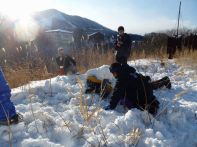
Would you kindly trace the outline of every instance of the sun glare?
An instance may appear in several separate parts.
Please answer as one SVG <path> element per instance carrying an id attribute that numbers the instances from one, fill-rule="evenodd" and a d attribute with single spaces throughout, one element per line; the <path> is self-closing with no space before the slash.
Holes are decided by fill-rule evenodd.
<path id="1" fill-rule="evenodd" d="M 26 17 L 19 19 L 15 24 L 15 35 L 16 35 L 15 37 L 20 41 L 31 41 L 35 39 L 39 30 L 39 27 L 34 20 L 30 17 Z"/>
<path id="2" fill-rule="evenodd" d="M 48 4 L 48 3 L 45 2 L 48 0 L 37 1 L 39 0 L 0 0 L 0 13 L 2 13 L 12 19 L 20 19 L 30 15 L 31 14 L 36 11 L 42 10 L 43 8 L 47 8 Z"/>
<path id="3" fill-rule="evenodd" d="M 18 2 L 20 1 L 9 1 L 3 0 L 2 2 L 1 0 L 0 12 L 4 15 L 12 19 L 19 19 L 29 15 L 31 11 L 30 8 L 28 11 L 25 7 L 25 6 L 22 5 Z"/>
<path id="4" fill-rule="evenodd" d="M 34 39 L 35 39 L 39 29 L 39 27 L 36 23 L 32 17 L 31 19 L 31 14 L 39 9 L 40 9 L 41 5 L 38 5 L 38 1 L 34 0 L 0 0 L 0 13 L 1 13 L 6 17 L 14 21 L 15 31 L 15 37 L 20 41 L 30 41 Z"/>
<path id="5" fill-rule="evenodd" d="M 1 11 L 2 13 L 3 14 L 13 20 L 20 19 L 28 16 L 30 14 L 24 13 L 26 12 L 22 12 L 19 10 L 20 11 L 10 10 L 8 11 Z"/>

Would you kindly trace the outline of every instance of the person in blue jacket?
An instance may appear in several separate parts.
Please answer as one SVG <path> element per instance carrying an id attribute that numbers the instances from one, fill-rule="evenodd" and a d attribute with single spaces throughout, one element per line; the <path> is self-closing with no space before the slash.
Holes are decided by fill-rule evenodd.
<path id="1" fill-rule="evenodd" d="M 0 66 L 0 125 L 5 125 L 14 124 L 18 123 L 18 114 L 16 112 L 15 107 L 11 101 L 10 100 L 11 94 L 11 90 L 5 78 L 2 70 Z"/>

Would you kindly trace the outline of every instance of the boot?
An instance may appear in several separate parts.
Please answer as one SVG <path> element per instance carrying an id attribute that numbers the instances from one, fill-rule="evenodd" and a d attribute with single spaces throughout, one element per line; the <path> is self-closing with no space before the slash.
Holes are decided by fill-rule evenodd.
<path id="1" fill-rule="evenodd" d="M 0 121 L 0 125 L 8 125 L 15 124 L 19 123 L 19 115 L 17 114 L 15 115 L 8 120 L 4 120 Z M 8 123 L 8 121 L 9 121 L 9 122 Z"/>
<path id="2" fill-rule="evenodd" d="M 151 86 L 153 90 L 156 90 L 165 86 L 166 88 L 171 89 L 171 84 L 170 80 L 167 76 L 159 80 L 151 82 Z"/>

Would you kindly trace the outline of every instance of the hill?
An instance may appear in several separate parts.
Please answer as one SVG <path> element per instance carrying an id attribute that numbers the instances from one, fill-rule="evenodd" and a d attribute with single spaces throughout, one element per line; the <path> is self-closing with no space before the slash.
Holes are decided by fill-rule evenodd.
<path id="1" fill-rule="evenodd" d="M 55 9 L 48 9 L 48 10 L 37 12 L 32 16 L 35 18 L 35 19 L 40 25 L 44 30 L 57 29 L 70 30 L 72 31 L 77 28 L 81 28 L 86 30 L 87 31 L 101 31 L 101 32 L 109 34 L 114 33 L 114 31 L 106 27 L 105 27 L 98 23 L 89 19 L 78 16 L 75 16 L 69 15 Z"/>

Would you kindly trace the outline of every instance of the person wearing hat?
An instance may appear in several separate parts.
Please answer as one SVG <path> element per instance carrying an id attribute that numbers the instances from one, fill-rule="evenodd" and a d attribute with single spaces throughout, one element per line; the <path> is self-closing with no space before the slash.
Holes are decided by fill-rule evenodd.
<path id="1" fill-rule="evenodd" d="M 121 64 L 127 64 L 127 60 L 130 55 L 131 49 L 131 41 L 130 36 L 126 33 L 124 32 L 124 28 L 123 26 L 119 26 L 118 29 L 118 34 L 117 39 L 114 46 L 115 51 L 115 55 L 116 61 L 117 62 Z"/>
<path id="2" fill-rule="evenodd" d="M 110 67 L 109 69 L 112 74 L 116 79 L 116 82 L 114 90 L 111 98 L 110 103 L 108 106 L 104 107 L 105 110 L 110 110 L 115 109 L 119 102 L 123 106 L 128 109 L 135 108 L 142 110 L 146 110 L 150 113 L 154 115 L 157 111 L 159 107 L 159 102 L 153 94 L 153 90 L 155 90 L 165 86 L 166 88 L 170 89 L 171 87 L 170 79 L 167 77 L 165 77 L 157 81 L 155 81 L 151 82 L 151 78 L 148 76 L 144 76 L 141 74 L 136 72 L 136 70 L 132 67 L 128 65 L 122 65 L 119 63 L 113 63 Z"/>
<path id="3" fill-rule="evenodd" d="M 137 84 L 135 78 L 136 71 L 133 67 L 122 65 L 121 64 L 117 62 L 112 64 L 109 69 L 112 74 L 116 79 L 116 83 L 113 92 L 110 102 L 110 104 L 103 109 L 108 110 L 110 110 L 115 109 L 121 99 L 121 102 L 124 102 L 124 104 L 127 108 L 131 109 L 133 106 L 132 99 L 129 99 L 135 97 L 135 92 L 134 92 L 137 88 Z M 130 76 L 130 74 L 132 74 L 135 76 Z"/>
<path id="4" fill-rule="evenodd" d="M 74 59 L 69 56 L 65 54 L 64 49 L 63 47 L 59 47 L 58 50 L 58 57 L 56 58 L 56 62 L 59 67 L 59 74 L 62 75 L 66 75 L 70 73 L 73 74 L 75 74 L 77 71 L 76 67 L 76 63 Z"/>

